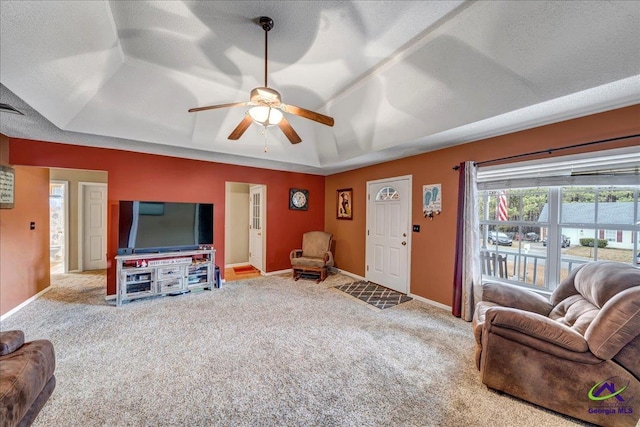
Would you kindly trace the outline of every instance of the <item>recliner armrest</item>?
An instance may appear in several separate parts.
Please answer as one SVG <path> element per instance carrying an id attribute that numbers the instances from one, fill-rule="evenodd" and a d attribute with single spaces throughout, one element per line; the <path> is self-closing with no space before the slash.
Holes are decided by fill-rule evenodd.
<path id="1" fill-rule="evenodd" d="M 12 353 L 24 345 L 24 335 L 23 331 L 19 330 L 12 330 L 10 331 L 0 332 L 0 356 L 3 356 Z"/>
<path id="2" fill-rule="evenodd" d="M 539 314 L 547 317 L 553 308 L 552 304 L 542 296 L 531 291 L 507 284 L 489 281 L 485 281 L 482 287 L 482 301 L 487 301 L 495 303 L 504 307 L 509 307 Z"/>
<path id="3" fill-rule="evenodd" d="M 486 311 L 485 320 L 485 328 L 497 327 L 509 329 L 561 347 L 571 351 L 583 353 L 589 351 L 589 347 L 587 342 L 584 337 L 567 326 L 542 315 L 517 309 L 505 307 L 491 307 Z"/>
<path id="4" fill-rule="evenodd" d="M 297 258 L 301 257 L 303 252 L 302 249 L 295 249 L 290 252 L 290 259 Z"/>
<path id="5" fill-rule="evenodd" d="M 334 265 L 334 261 L 332 253 L 333 252 L 327 251 L 324 256 L 324 261 L 327 266 L 332 266 Z"/>

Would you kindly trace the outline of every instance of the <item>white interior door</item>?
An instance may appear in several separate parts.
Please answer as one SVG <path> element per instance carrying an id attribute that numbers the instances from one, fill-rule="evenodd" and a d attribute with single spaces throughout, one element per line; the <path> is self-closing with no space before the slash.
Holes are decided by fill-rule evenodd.
<path id="1" fill-rule="evenodd" d="M 249 263 L 259 270 L 263 271 L 263 240 L 264 236 L 263 227 L 264 220 L 263 216 L 264 208 L 264 186 L 250 186 L 250 222 L 249 226 L 250 230 L 249 235 Z"/>
<path id="2" fill-rule="evenodd" d="M 105 269 L 107 265 L 106 258 L 107 214 L 107 186 L 104 184 L 81 184 L 82 190 L 82 232 L 81 236 L 82 246 L 82 261 L 81 270 L 88 270 Z"/>
<path id="3" fill-rule="evenodd" d="M 365 278 L 369 281 L 376 283 L 405 294 L 409 292 L 409 276 L 410 232 L 409 228 L 411 207 L 411 177 L 402 177 L 392 179 L 367 182 L 367 225 L 366 248 L 366 267 Z"/>

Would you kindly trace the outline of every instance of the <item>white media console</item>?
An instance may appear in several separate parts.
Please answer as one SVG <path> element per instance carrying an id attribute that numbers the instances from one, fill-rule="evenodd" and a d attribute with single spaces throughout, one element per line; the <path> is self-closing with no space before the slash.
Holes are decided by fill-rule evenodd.
<path id="1" fill-rule="evenodd" d="M 136 254 L 128 255 L 119 255 L 115 257 L 117 264 L 117 287 L 116 302 L 117 306 L 121 306 L 122 302 L 140 298 L 162 295 L 183 293 L 193 290 L 210 289 L 217 285 L 214 271 L 215 259 L 215 249 L 174 252 Z"/>

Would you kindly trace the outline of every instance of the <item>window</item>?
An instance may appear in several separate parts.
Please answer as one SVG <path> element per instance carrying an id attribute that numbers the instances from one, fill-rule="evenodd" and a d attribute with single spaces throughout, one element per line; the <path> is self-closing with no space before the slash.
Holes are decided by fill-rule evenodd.
<path id="1" fill-rule="evenodd" d="M 609 242 L 616 242 L 617 240 L 618 232 L 614 230 L 605 230 L 605 239 Z"/>
<path id="2" fill-rule="evenodd" d="M 482 168 L 478 171 L 478 182 L 481 257 L 483 274 L 536 290 L 551 291 L 575 268 L 590 261 L 607 260 L 629 263 L 640 266 L 640 219 L 638 174 L 616 174 L 589 176 L 527 176 L 520 175 L 514 178 L 519 171 L 517 165 L 512 165 L 501 174 L 494 168 L 483 177 Z M 501 197 L 503 204 L 506 198 L 506 214 L 500 212 Z M 605 161 L 598 164 L 610 164 Z"/>
<path id="3" fill-rule="evenodd" d="M 381 189 L 380 189 L 376 196 L 376 201 L 380 201 L 397 200 L 399 199 L 399 195 L 397 191 L 392 187 L 385 187 Z"/>

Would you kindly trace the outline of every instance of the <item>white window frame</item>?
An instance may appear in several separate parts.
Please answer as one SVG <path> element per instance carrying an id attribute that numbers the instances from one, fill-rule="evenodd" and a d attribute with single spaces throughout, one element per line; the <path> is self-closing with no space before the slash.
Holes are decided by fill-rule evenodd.
<path id="1" fill-rule="evenodd" d="M 611 230 L 612 224 L 567 224 L 561 222 L 561 187 L 576 186 L 595 187 L 619 185 L 637 186 L 639 181 L 640 153 L 635 147 L 541 160 L 496 166 L 478 167 L 478 191 L 544 187 L 549 189 L 548 203 L 549 213 L 549 223 L 545 225 L 548 231 L 547 242 L 547 257 L 545 261 L 545 283 L 544 288 L 506 279 L 510 283 L 544 293 L 550 293 L 558 284 L 562 265 L 560 239 L 561 230 L 568 225 L 575 228 L 584 229 L 585 238 L 599 229 Z M 637 224 L 617 226 L 619 230 L 630 230 L 640 237 L 640 220 Z M 639 239 L 635 237 L 633 244 L 633 254 L 640 252 Z M 636 203 L 634 218 L 640 219 L 638 211 L 638 192 L 636 192 Z M 526 225 L 517 221 L 500 222 L 512 226 Z M 480 223 L 487 226 L 496 225 L 496 221 L 488 222 L 481 218 Z"/>

